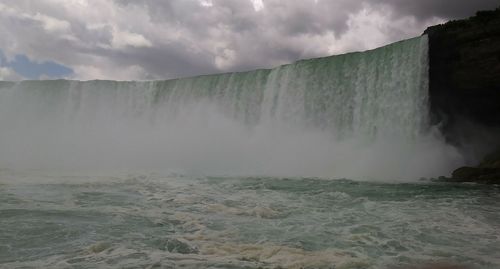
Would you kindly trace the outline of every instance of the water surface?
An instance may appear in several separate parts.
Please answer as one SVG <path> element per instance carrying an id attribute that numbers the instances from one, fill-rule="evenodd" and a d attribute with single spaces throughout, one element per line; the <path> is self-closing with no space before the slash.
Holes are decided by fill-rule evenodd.
<path id="1" fill-rule="evenodd" d="M 395 268 L 435 261 L 456 262 L 478 268 L 500 268 L 500 188 L 491 186 L 430 183 L 379 183 L 305 178 L 223 177 L 193 177 L 144 173 L 104 175 L 67 175 L 50 173 L 1 171 L 0 180 L 0 268 Z"/>

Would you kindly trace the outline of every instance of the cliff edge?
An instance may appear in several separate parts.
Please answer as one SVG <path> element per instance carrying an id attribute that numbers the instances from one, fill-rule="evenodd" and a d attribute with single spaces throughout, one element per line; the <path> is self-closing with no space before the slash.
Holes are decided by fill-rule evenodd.
<path id="1" fill-rule="evenodd" d="M 500 24 L 500 8 L 492 11 L 480 11 L 475 16 L 465 20 L 451 21 L 445 24 L 430 27 L 423 33 L 429 35 L 429 49 L 430 71 L 429 82 L 432 119 L 435 124 L 440 124 L 441 129 L 446 138 L 450 143 L 463 147 L 471 144 L 476 145 L 486 142 L 491 145 L 482 145 L 480 151 L 490 151 L 500 145 Z M 488 152 L 483 152 L 481 158 Z"/>
<path id="2" fill-rule="evenodd" d="M 480 11 L 475 16 L 465 20 L 451 21 L 445 24 L 430 27 L 423 33 L 429 35 L 429 53 L 430 69 L 429 84 L 432 119 L 435 124 L 439 124 L 441 130 L 448 142 L 455 145 L 464 152 L 470 165 L 477 165 L 482 158 L 496 149 L 500 144 L 500 8 L 492 11 Z M 454 171 L 454 178 L 467 181 L 472 179 L 478 174 L 496 174 L 492 177 L 498 177 L 498 170 L 490 171 L 493 167 L 480 166 L 475 169 L 465 169 Z"/>

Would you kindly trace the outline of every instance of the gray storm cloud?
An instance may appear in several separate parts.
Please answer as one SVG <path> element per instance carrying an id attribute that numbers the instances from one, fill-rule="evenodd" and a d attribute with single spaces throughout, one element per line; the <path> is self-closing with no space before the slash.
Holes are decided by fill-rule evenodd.
<path id="1" fill-rule="evenodd" d="M 269 67 L 301 59 L 369 49 L 402 39 L 418 35 L 429 25 L 472 15 L 478 10 L 496 8 L 500 3 L 496 0 L 379 0 L 375 1 L 355 0 L 176 0 L 165 1 L 143 0 L 0 0 L 0 48 L 8 58 L 23 54 L 36 61 L 53 61 L 74 69 L 73 79 L 112 79 L 123 80 L 146 79 L 162 79 L 212 73 L 244 70 Z"/>

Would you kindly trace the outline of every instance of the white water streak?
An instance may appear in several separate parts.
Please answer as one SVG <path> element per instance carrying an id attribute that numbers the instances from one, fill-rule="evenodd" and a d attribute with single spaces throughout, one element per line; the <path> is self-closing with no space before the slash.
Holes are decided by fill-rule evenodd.
<path id="1" fill-rule="evenodd" d="M 454 149 L 446 145 L 428 124 L 428 40 L 426 36 L 390 45 L 373 51 L 303 61 L 269 70 L 206 76 L 166 81 L 138 82 L 91 81 L 30 81 L 0 84 L 0 167 L 9 168 L 173 170 L 185 173 L 287 176 L 343 177 L 369 179 L 410 179 L 447 174 L 450 169 L 460 164 L 461 158 Z"/>

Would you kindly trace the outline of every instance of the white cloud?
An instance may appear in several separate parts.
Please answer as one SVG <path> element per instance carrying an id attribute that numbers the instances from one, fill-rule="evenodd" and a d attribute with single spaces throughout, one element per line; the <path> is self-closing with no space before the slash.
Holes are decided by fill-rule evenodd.
<path id="1" fill-rule="evenodd" d="M 34 61 L 53 61 L 75 69 L 75 78 L 128 79 L 167 78 L 180 77 L 218 72 L 237 71 L 259 68 L 266 68 L 300 59 L 323 56 L 371 48 L 418 35 L 429 25 L 439 21 L 440 16 L 460 16 L 471 10 L 492 3 L 496 0 L 444 0 L 440 1 L 428 0 L 264 0 L 172 0 L 166 1 L 142 0 L 0 0 L 0 48 L 9 59 L 18 54 L 24 54 Z M 453 3 L 451 10 L 442 8 L 443 2 Z"/>
<path id="2" fill-rule="evenodd" d="M 113 32 L 112 46 L 115 48 L 124 48 L 128 46 L 139 48 L 142 47 L 151 47 L 152 45 L 151 41 L 150 41 L 140 34 L 125 31 L 121 31 L 117 29 L 116 28 Z"/>
<path id="3" fill-rule="evenodd" d="M 141 66 L 135 65 L 125 66 L 118 68 L 105 62 L 104 62 L 98 67 L 90 65 L 79 65 L 74 67 L 74 75 L 68 79 L 85 80 L 93 80 L 97 79 L 102 80 L 106 80 L 111 78 L 114 80 L 124 81 L 135 80 L 148 80 L 153 79 Z"/>
<path id="4" fill-rule="evenodd" d="M 36 20 L 41 22 L 43 24 L 43 28 L 47 31 L 52 32 L 60 32 L 69 30 L 70 26 L 69 22 L 64 20 L 60 20 L 49 16 L 38 13 L 36 13 L 32 18 Z"/>
<path id="5" fill-rule="evenodd" d="M 200 4 L 205 7 L 211 7 L 213 6 L 213 2 L 210 0 L 200 0 Z"/>
<path id="6" fill-rule="evenodd" d="M 255 10 L 256 11 L 258 11 L 264 8 L 264 4 L 262 0 L 251 0 L 252 3 Z"/>
<path id="7" fill-rule="evenodd" d="M 222 70 L 223 70 L 231 66 L 233 63 L 235 59 L 236 55 L 235 51 L 230 49 L 225 49 L 223 48 L 221 53 L 218 53 L 220 54 L 216 56 L 215 63 L 218 68 Z"/>
<path id="8" fill-rule="evenodd" d="M 0 67 L 0 80 L 7 81 L 18 81 L 23 79 L 23 77 L 10 68 L 6 67 Z"/>

